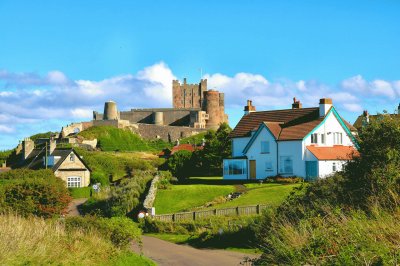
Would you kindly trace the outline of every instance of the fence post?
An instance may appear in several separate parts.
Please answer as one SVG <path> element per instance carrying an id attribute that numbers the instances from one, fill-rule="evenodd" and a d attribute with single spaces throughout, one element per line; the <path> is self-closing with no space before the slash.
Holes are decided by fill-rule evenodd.
<path id="1" fill-rule="evenodd" d="M 236 207 L 236 214 L 239 215 L 239 207 Z"/>
<path id="2" fill-rule="evenodd" d="M 175 222 L 175 214 L 176 213 L 172 214 L 172 221 Z"/>
<path id="3" fill-rule="evenodd" d="M 259 203 L 256 207 L 256 213 L 259 214 L 260 214 L 260 207 Z"/>
<path id="4" fill-rule="evenodd" d="M 216 217 L 217 214 L 217 209 L 213 209 L 215 210 L 213 212 Z"/>
<path id="5" fill-rule="evenodd" d="M 196 212 L 193 212 L 193 221 L 197 220 L 196 219 Z"/>

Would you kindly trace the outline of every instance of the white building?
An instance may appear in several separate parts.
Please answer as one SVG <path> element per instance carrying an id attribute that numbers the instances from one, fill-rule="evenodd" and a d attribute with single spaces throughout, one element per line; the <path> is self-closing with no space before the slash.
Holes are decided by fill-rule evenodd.
<path id="1" fill-rule="evenodd" d="M 295 99 L 291 109 L 256 112 L 250 100 L 245 107 L 245 114 L 231 133 L 232 145 L 232 159 L 224 159 L 224 179 L 262 179 L 273 176 L 298 176 L 311 180 L 318 177 L 322 178 L 336 171 L 340 171 L 345 163 L 352 158 L 353 154 L 357 155 L 357 143 L 353 135 L 355 128 L 340 117 L 332 104 L 332 100 L 328 98 L 322 98 L 318 107 L 312 108 L 302 108 L 302 104 Z"/>

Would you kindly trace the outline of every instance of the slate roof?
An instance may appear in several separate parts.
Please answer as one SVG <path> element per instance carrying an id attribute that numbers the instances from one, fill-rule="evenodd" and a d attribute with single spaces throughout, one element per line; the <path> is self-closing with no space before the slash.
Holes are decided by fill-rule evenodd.
<path id="1" fill-rule="evenodd" d="M 302 139 L 314 128 L 323 121 L 324 117 L 319 117 L 319 107 L 315 107 L 313 108 L 306 108 L 290 109 L 269 111 L 253 112 L 243 116 L 229 136 L 232 138 L 241 137 L 247 137 L 251 136 L 251 131 L 257 130 L 261 123 L 265 124 L 277 140 L 297 140 Z M 357 131 L 354 127 L 343 119 L 342 120 L 351 131 Z"/>
<path id="2" fill-rule="evenodd" d="M 393 119 L 395 119 L 400 120 L 400 114 L 379 114 L 377 115 L 369 115 L 369 120 L 372 121 L 376 120 L 379 116 L 389 116 Z M 363 121 L 365 118 L 365 116 L 364 115 L 360 115 L 356 120 L 353 125 L 355 128 L 360 129 L 361 129 L 363 125 Z"/>
<path id="3" fill-rule="evenodd" d="M 352 146 L 349 146 L 335 145 L 331 147 L 317 146 L 312 145 L 305 147 L 319 160 L 349 160 L 353 159 L 353 156 L 359 156 L 359 152 Z"/>

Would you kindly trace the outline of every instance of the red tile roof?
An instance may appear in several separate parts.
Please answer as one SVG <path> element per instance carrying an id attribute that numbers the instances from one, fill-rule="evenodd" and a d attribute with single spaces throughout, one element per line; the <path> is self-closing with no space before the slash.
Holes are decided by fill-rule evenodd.
<path id="1" fill-rule="evenodd" d="M 262 122 L 267 126 L 276 139 L 283 140 L 295 140 L 302 139 L 319 124 L 323 121 L 324 117 L 319 117 L 319 107 L 312 108 L 306 108 L 290 109 L 269 111 L 253 112 L 243 116 L 235 128 L 230 134 L 230 138 L 251 136 L 250 132 L 257 129 Z M 348 128 L 352 131 L 355 128 L 346 121 L 342 119 Z"/>
<path id="2" fill-rule="evenodd" d="M 179 151 L 184 150 L 188 151 L 193 152 L 196 150 L 202 150 L 203 148 L 203 146 L 195 146 L 191 144 L 181 144 L 177 146 L 175 146 L 171 149 L 165 149 L 158 154 L 160 156 L 170 156 Z"/>
<path id="3" fill-rule="evenodd" d="M 353 146 L 349 146 L 335 145 L 332 147 L 324 147 L 311 145 L 306 148 L 319 160 L 349 160 L 353 159 L 354 156 L 359 156 L 359 153 Z"/>

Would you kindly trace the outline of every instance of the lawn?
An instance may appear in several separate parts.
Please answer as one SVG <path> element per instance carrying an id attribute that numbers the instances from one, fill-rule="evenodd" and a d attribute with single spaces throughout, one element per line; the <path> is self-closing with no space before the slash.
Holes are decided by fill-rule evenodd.
<path id="1" fill-rule="evenodd" d="M 91 187 L 82 187 L 80 188 L 69 188 L 71 195 L 74 199 L 83 198 L 88 198 L 90 197 L 90 193 Z"/>
<path id="2" fill-rule="evenodd" d="M 299 184 L 263 184 L 251 183 L 244 185 L 248 190 L 238 198 L 227 202 L 215 205 L 208 208 L 223 208 L 241 206 L 263 204 L 267 204 L 273 206 L 277 206 L 288 196 L 292 189 L 299 186 Z"/>
<path id="3" fill-rule="evenodd" d="M 199 184 L 183 184 L 181 185 L 173 185 L 169 188 L 165 190 L 158 190 L 155 203 L 155 209 L 157 214 L 162 214 L 178 212 L 189 210 L 194 208 L 203 206 L 205 203 L 213 201 L 216 198 L 220 196 L 225 196 L 234 191 L 235 189 L 233 185 L 221 185 Z"/>

